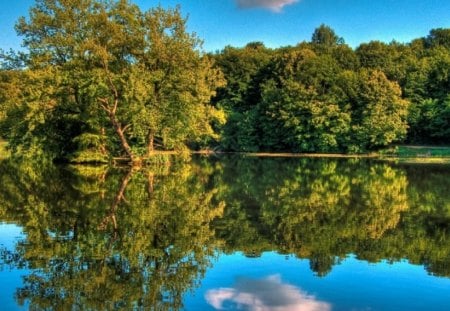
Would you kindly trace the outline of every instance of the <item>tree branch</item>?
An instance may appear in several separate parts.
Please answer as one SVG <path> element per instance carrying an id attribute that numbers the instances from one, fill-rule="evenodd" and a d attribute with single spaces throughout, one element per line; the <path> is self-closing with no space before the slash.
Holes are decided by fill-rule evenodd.
<path id="1" fill-rule="evenodd" d="M 97 98 L 98 102 L 99 100 L 100 106 L 101 108 L 109 114 L 111 114 L 111 110 L 109 109 L 108 100 L 105 98 Z"/>
<path id="2" fill-rule="evenodd" d="M 131 124 L 128 124 L 122 128 L 122 132 L 124 133 L 130 128 Z"/>

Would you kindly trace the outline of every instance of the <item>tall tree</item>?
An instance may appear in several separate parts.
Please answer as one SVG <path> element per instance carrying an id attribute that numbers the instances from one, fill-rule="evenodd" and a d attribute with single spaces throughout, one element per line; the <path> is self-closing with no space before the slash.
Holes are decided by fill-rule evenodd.
<path id="1" fill-rule="evenodd" d="M 215 62 L 221 69 L 227 82 L 226 86 L 218 89 L 217 94 L 213 101 L 218 106 L 223 108 L 227 114 L 227 121 L 223 129 L 223 134 L 222 147 L 228 150 L 239 151 L 258 151 L 258 146 L 255 126 L 256 118 L 256 107 L 260 96 L 259 87 L 259 82 L 264 74 L 263 71 L 266 66 L 270 62 L 272 51 L 264 46 L 261 42 L 251 42 L 243 48 L 226 47 L 219 53 L 214 55 Z"/>
<path id="2" fill-rule="evenodd" d="M 337 36 L 335 32 L 331 27 L 324 24 L 322 24 L 317 28 L 315 29 L 312 35 L 311 42 L 311 43 L 324 47 L 333 47 L 344 43 L 344 39 L 338 36 Z"/>
<path id="3" fill-rule="evenodd" d="M 27 70 L 32 75 L 39 73 L 46 78 L 38 78 L 42 85 L 42 94 L 35 99 L 37 108 L 43 115 L 40 121 L 43 128 L 62 137 L 72 143 L 71 149 L 78 150 L 83 146 L 106 150 L 110 156 L 123 153 L 133 161 L 153 150 L 156 139 L 163 148 L 180 149 L 188 142 L 198 140 L 207 135 L 214 135 L 210 122 L 215 118 L 221 118 L 220 112 L 208 105 L 210 97 L 214 95 L 216 87 L 222 84 L 220 72 L 212 67 L 212 61 L 201 52 L 201 40 L 186 31 L 186 20 L 181 16 L 179 8 L 166 10 L 159 7 L 143 12 L 127 0 L 109 1 L 87 0 L 37 0 L 36 5 L 32 8 L 28 19 L 21 18 L 16 27 L 19 34 L 24 36 L 24 45 L 28 50 Z M 29 106 L 31 93 L 22 98 L 22 105 Z M 39 136 L 31 125 L 27 127 L 32 136 Z M 66 156 L 66 152 L 59 145 L 58 156 Z M 25 108 L 24 115 L 36 114 Z M 60 130 L 61 125 L 65 125 L 64 134 Z M 45 102 L 46 110 L 41 109 Z M 67 124 L 74 125 L 67 129 Z"/>
<path id="4" fill-rule="evenodd" d="M 388 145 L 393 142 L 401 140 L 405 137 L 408 126 L 406 121 L 408 110 L 409 102 L 401 98 L 401 90 L 398 84 L 388 80 L 383 72 L 378 70 L 368 70 L 364 69 L 357 73 L 357 91 L 350 96 L 350 101 L 353 105 L 352 110 L 352 120 L 353 142 L 349 143 L 350 150 L 356 148 L 354 151 L 367 150 L 373 150 Z"/>

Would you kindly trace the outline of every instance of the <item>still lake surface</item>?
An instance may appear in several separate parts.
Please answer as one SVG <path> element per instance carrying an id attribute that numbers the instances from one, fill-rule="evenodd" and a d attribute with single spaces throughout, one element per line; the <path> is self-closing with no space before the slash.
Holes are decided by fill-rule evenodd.
<path id="1" fill-rule="evenodd" d="M 187 163 L 176 162 L 153 169 L 129 170 L 122 168 L 46 165 L 2 160 L 0 164 L 0 309 L 5 310 L 134 310 L 272 310 L 281 311 L 304 310 L 448 310 L 450 303 L 450 166 L 394 164 L 363 159 L 261 158 L 231 156 L 227 157 L 198 157 Z"/>

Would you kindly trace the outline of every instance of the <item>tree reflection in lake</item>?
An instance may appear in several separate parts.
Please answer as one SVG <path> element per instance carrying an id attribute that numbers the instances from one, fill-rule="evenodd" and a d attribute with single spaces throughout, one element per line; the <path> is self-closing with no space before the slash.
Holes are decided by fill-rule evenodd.
<path id="1" fill-rule="evenodd" d="M 15 223 L 23 228 L 25 236 L 16 246 L 14 251 L 2 250 L 0 264 L 26 268 L 30 271 L 16 295 L 18 303 L 28 302 L 37 308 L 68 309 L 73 306 L 80 309 L 149 308 L 161 310 L 182 308 L 184 294 L 198 285 L 214 257 L 222 252 L 231 253 L 242 251 L 253 258 L 268 250 L 309 259 L 311 269 L 319 276 L 326 276 L 334 266 L 351 253 L 369 262 L 407 260 L 415 264 L 423 264 L 431 274 L 450 277 L 450 219 L 449 168 L 441 167 L 397 166 L 374 161 L 325 159 L 272 159 L 228 157 L 222 159 L 200 158 L 190 162 L 133 171 L 103 167 L 67 167 L 7 161 L 0 162 L 0 222 Z M 238 284 L 232 290 L 234 302 L 238 304 L 242 297 L 237 291 Z M 291 291 L 298 297 L 310 297 L 300 291 Z"/>
<path id="2" fill-rule="evenodd" d="M 358 258 L 374 262 L 384 259 L 395 261 L 406 258 L 417 264 L 425 264 L 429 272 L 439 275 L 450 276 L 450 193 L 444 190 L 450 188 L 450 168 L 442 166 L 431 172 L 429 167 L 405 166 L 401 167 L 385 163 L 361 160 L 315 159 L 308 158 L 294 159 L 251 159 L 224 162 L 223 184 L 228 186 L 223 199 L 227 204 L 224 217 L 216 221 L 219 236 L 225 240 L 228 253 L 239 249 L 252 256 L 268 250 L 275 250 L 281 253 L 294 254 L 301 258 L 309 258 L 312 270 L 320 276 L 326 275 L 334 265 L 351 253 L 357 254 Z"/>
<path id="3" fill-rule="evenodd" d="M 1 166 L 3 188 L 0 195 L 2 210 L 2 220 L 21 224 L 27 237 L 17 245 L 15 254 L 2 253 L 5 263 L 25 265 L 33 271 L 26 277 L 24 287 L 18 290 L 17 297 L 19 303 L 29 300 L 36 308 L 69 309 L 73 306 L 80 309 L 153 308 L 160 310 L 179 309 L 182 305 L 181 296 L 196 284 L 210 263 L 210 258 L 218 245 L 209 221 L 223 213 L 223 203 L 212 203 L 214 191 L 205 187 L 209 174 L 195 165 L 179 165 L 173 170 L 131 172 L 119 170 L 107 171 L 97 168 L 86 168 L 71 171 L 55 167 L 29 167 L 3 162 Z"/>

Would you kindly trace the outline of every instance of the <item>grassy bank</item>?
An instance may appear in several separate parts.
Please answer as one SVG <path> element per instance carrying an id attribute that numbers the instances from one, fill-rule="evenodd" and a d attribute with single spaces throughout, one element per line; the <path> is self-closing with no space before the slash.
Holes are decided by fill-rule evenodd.
<path id="1" fill-rule="evenodd" d="M 450 157 L 450 147 L 444 146 L 397 146 L 380 152 L 381 155 L 388 156 L 408 158 L 445 158 Z"/>
<path id="2" fill-rule="evenodd" d="M 287 157 L 294 158 L 292 157 L 298 158 L 302 157 L 317 158 L 375 158 L 379 156 L 375 153 L 367 154 L 346 154 L 324 153 L 278 153 L 266 152 L 262 153 L 258 152 L 256 153 L 235 153 L 238 154 L 242 154 L 246 156 L 257 157 Z"/>
<path id="3" fill-rule="evenodd" d="M 394 160 L 398 162 L 419 163 L 437 163 L 441 164 L 446 163 L 450 163 L 450 147 L 444 146 L 396 146 L 389 149 L 384 150 L 380 151 L 380 156 L 384 159 L 390 160 Z"/>
<path id="4" fill-rule="evenodd" d="M 377 158 L 390 161 L 414 163 L 450 163 L 450 146 L 412 146 L 405 145 L 401 146 L 397 146 L 382 150 L 377 153 L 355 154 L 333 154 L 311 153 L 244 153 L 233 153 L 253 157 L 299 157 L 322 158 Z M 217 152 L 207 150 L 201 151 L 181 152 L 171 151 L 155 151 L 151 158 L 140 159 L 144 162 L 153 163 L 166 163 L 169 156 L 180 155 L 185 157 L 189 154 L 200 154 L 204 155 L 219 154 L 230 154 L 228 153 Z M 6 142 L 0 139 L 0 158 L 4 158 L 10 155 L 6 148 Z M 113 164 L 124 164 L 129 162 L 129 158 L 113 158 Z M 73 163 L 100 163 L 99 161 L 73 161 Z"/>

